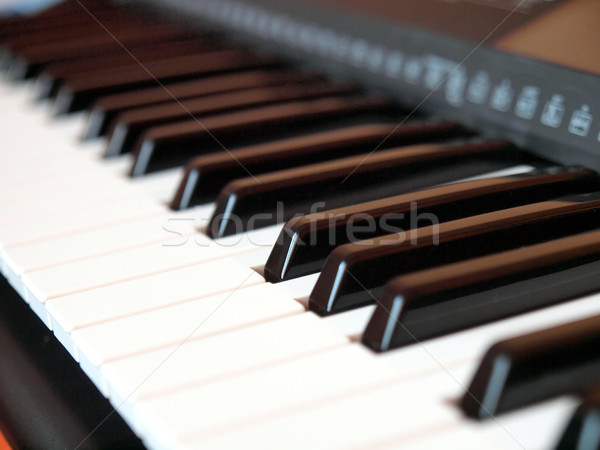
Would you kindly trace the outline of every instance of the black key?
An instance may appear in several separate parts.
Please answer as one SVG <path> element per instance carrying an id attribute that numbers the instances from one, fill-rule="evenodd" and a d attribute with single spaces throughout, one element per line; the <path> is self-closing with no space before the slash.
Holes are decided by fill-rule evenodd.
<path id="1" fill-rule="evenodd" d="M 260 144 L 255 146 L 202 156 L 194 159 L 186 165 L 185 174 L 171 205 L 173 209 L 184 209 L 200 204 L 215 200 L 217 194 L 228 182 L 248 176 L 248 173 L 258 174 L 321 162 L 362 153 L 366 151 L 384 149 L 395 146 L 437 141 L 455 137 L 468 135 L 468 131 L 459 125 L 449 122 L 416 122 L 400 126 L 389 124 L 380 124 L 364 125 Z"/>
<path id="2" fill-rule="evenodd" d="M 64 1 L 30 16 L 28 15 L 22 16 L 6 17 L 0 18 L 0 47 L 4 41 L 14 36 L 28 31 L 37 30 L 46 27 L 55 20 L 59 16 L 63 17 L 72 12 L 71 8 L 74 2 Z"/>
<path id="3" fill-rule="evenodd" d="M 109 123 L 113 121 L 117 114 L 134 108 L 171 102 L 175 99 L 181 100 L 189 98 L 243 90 L 248 88 L 275 86 L 290 83 L 298 83 L 315 82 L 323 77 L 311 72 L 305 72 L 297 70 L 287 71 L 277 70 L 275 71 L 251 71 L 204 78 L 178 83 L 169 84 L 164 87 L 147 88 L 100 98 L 92 107 L 83 137 L 84 139 L 102 136 L 107 132 Z"/>
<path id="4" fill-rule="evenodd" d="M 36 63 L 42 71 L 36 79 L 34 96 L 38 99 L 54 97 L 66 79 L 84 76 L 95 71 L 129 66 L 139 62 L 146 64 L 156 61 L 180 56 L 205 53 L 210 51 L 231 48 L 227 46 L 195 39 L 182 38 L 175 36 L 163 38 L 159 36 L 156 40 L 148 39 L 144 41 L 137 42 L 126 45 L 126 50 L 120 47 L 106 46 L 102 51 L 91 53 L 82 48 L 82 55 L 71 58 L 53 60 L 48 63 Z M 34 63 L 33 70 L 38 70 Z"/>
<path id="5" fill-rule="evenodd" d="M 409 230 L 418 224 L 410 222 L 411 214 L 417 207 L 420 214 L 433 214 L 441 223 L 488 212 L 551 199 L 564 195 L 594 191 L 600 188 L 598 175 L 586 169 L 553 167 L 524 174 L 496 178 L 476 180 L 433 188 L 403 195 L 304 216 L 292 220 L 286 224 L 279 237 L 264 268 L 264 275 L 267 281 L 274 283 L 321 271 L 327 255 L 338 246 L 354 241 L 373 238 L 398 230 Z M 368 224 L 359 232 L 349 233 L 350 226 Z"/>
<path id="6" fill-rule="evenodd" d="M 295 102 L 208 117 L 199 121 L 193 120 L 152 128 L 145 133 L 138 143 L 134 152 L 135 160 L 131 172 L 131 176 L 139 176 L 151 172 L 182 165 L 192 157 L 279 138 L 283 135 L 289 136 L 301 132 L 305 132 L 308 127 L 328 126 L 332 123 L 359 117 L 363 117 L 367 114 L 399 114 L 398 109 L 391 100 L 384 98 L 357 98 L 338 97 L 315 100 Z"/>
<path id="7" fill-rule="evenodd" d="M 178 47 L 178 41 L 186 42 L 189 47 L 188 53 L 192 52 L 196 46 L 200 50 L 208 45 L 201 46 L 202 41 L 185 37 L 191 33 L 187 32 L 180 27 L 159 25 L 144 27 L 135 26 L 112 35 L 107 33 L 84 37 L 78 39 L 40 44 L 20 51 L 11 64 L 10 73 L 13 79 L 30 77 L 38 74 L 44 69 L 46 71 L 41 81 L 36 82 L 36 94 L 41 98 L 44 93 L 42 88 L 48 91 L 54 84 L 58 84 L 65 76 L 78 74 L 84 70 L 88 71 L 113 67 L 117 61 L 110 58 L 126 58 L 118 65 L 130 64 L 134 62 L 133 58 L 124 50 L 122 46 L 139 58 L 148 58 L 154 55 L 170 55 L 161 49 L 172 43 L 174 47 L 174 52 L 171 57 L 184 53 Z M 63 63 L 57 70 L 45 66 L 51 63 Z M 48 86 L 50 74 L 53 74 L 54 83 Z M 154 45 L 142 53 L 142 48 Z"/>
<path id="8" fill-rule="evenodd" d="M 20 24 L 15 24 L 14 30 L 9 30 L 6 36 L 0 40 L 2 45 L 21 49 L 35 44 L 55 41 L 73 39 L 89 36 L 106 34 L 106 30 L 113 34 L 117 34 L 131 27 L 145 25 L 155 25 L 174 22 L 173 17 L 158 13 L 155 8 L 145 8 L 138 5 L 115 2 L 85 0 L 72 2 L 72 7 L 69 13 L 61 14 L 57 11 L 55 15 L 50 17 L 43 17 L 43 13 L 30 19 L 26 19 Z"/>
<path id="9" fill-rule="evenodd" d="M 564 394 L 582 393 L 597 385 L 600 375 L 600 316 L 595 316 L 583 320 L 502 341 L 495 344 L 488 350 L 460 404 L 462 410 L 470 418 L 483 419 Z M 587 241 L 595 250 L 582 250 L 577 244 L 577 256 L 581 258 L 596 253 L 596 271 L 598 252 L 600 248 L 600 234 L 592 233 L 586 237 L 595 236 L 595 241 Z M 579 238 L 579 244 L 584 243 L 587 239 L 578 237 L 571 239 L 572 244 Z M 599 278 L 596 273 L 594 277 L 587 273 L 586 280 Z M 542 290 L 549 291 L 548 286 L 541 286 Z M 570 284 L 576 284 L 582 280 L 573 280 Z M 586 285 L 590 286 L 590 281 L 586 281 Z"/>
<path id="10" fill-rule="evenodd" d="M 36 30 L 44 29 L 55 26 L 56 21 L 64 22 L 75 17 L 80 18 L 84 10 L 74 0 L 69 0 L 60 2 L 31 16 L 27 16 L 11 17 L 3 19 L 0 24 L 0 45 L 8 38 L 12 36 L 19 35 Z M 102 6 L 102 2 L 98 2 L 86 1 L 86 6 L 91 8 L 97 13 L 97 6 Z"/>
<path id="11" fill-rule="evenodd" d="M 573 415 L 556 448 L 558 450 L 600 450 L 600 387 L 596 387 L 593 391 L 586 395 L 583 402 L 577 409 Z"/>
<path id="12" fill-rule="evenodd" d="M 67 79 L 58 93 L 54 107 L 54 113 L 58 115 L 81 110 L 87 107 L 100 96 L 122 92 L 134 89 L 148 87 L 157 85 L 157 79 L 160 83 L 182 81 L 187 79 L 249 69 L 273 66 L 279 63 L 276 59 L 271 57 L 262 57 L 233 50 L 211 53 L 178 57 L 142 66 L 134 64 L 126 68 L 108 69 L 92 73 L 80 78 Z"/>
<path id="13" fill-rule="evenodd" d="M 122 113 L 116 117 L 113 130 L 109 135 L 109 141 L 105 155 L 108 157 L 130 152 L 133 146 L 143 132 L 152 127 L 184 121 L 191 117 L 200 118 L 221 113 L 232 112 L 286 102 L 342 95 L 348 95 L 357 93 L 358 89 L 354 84 L 334 84 L 324 81 L 310 84 L 296 84 L 262 88 L 257 88 L 205 97 L 195 98 L 182 101 L 135 109 Z"/>
<path id="14" fill-rule="evenodd" d="M 26 16 L 9 19 L 0 26 L 0 47 L 8 49 L 12 43 L 22 42 L 22 38 L 28 35 L 44 32 L 50 37 L 58 30 L 75 26 L 91 21 L 93 16 L 101 20 L 115 14 L 118 10 L 123 17 L 130 16 L 135 17 L 130 8 L 103 1 L 97 1 L 85 0 L 85 10 L 80 3 L 73 0 L 60 2 L 54 6 L 32 16 Z M 138 6 L 138 15 L 143 12 Z"/>
<path id="15" fill-rule="evenodd" d="M 511 144 L 504 141 L 491 141 L 448 145 L 426 145 L 389 149 L 369 155 L 361 155 L 237 180 L 229 183 L 218 197 L 214 216 L 211 220 L 208 232 L 212 237 L 221 237 L 288 220 L 296 215 L 316 212 L 404 193 L 511 166 L 528 158 Z"/>
<path id="16" fill-rule="evenodd" d="M 600 227 L 600 195 L 586 195 L 531 204 L 443 223 L 437 225 L 437 217 L 413 211 L 407 213 L 412 221 L 426 220 L 431 226 L 386 235 L 364 241 L 359 241 L 338 247 L 329 255 L 309 300 L 310 309 L 320 314 L 325 315 L 372 303 L 381 292 L 385 283 L 395 276 L 523 246 L 556 239 L 567 235 Z M 417 328 L 412 332 L 420 339 L 455 329 L 456 325 L 449 321 L 443 325 L 450 328 L 438 330 L 438 323 Z M 431 319 L 447 310 L 452 302 L 449 298 L 445 303 L 441 299 L 433 305 L 426 305 L 427 317 Z M 415 300 L 412 306 L 404 305 L 407 322 L 414 310 L 418 309 L 423 303 Z M 380 301 L 388 303 L 401 294 L 391 295 L 388 288 Z M 426 313 L 414 312 L 420 317 Z"/>
<path id="17" fill-rule="evenodd" d="M 547 306 L 596 291 L 600 288 L 600 278 L 597 274 L 600 267 L 600 232 L 594 231 L 538 244 L 413 273 L 396 278 L 388 282 L 362 338 L 365 345 L 377 351 L 383 351 L 413 343 L 418 340 L 443 334 Z M 515 234 L 511 239 L 519 239 Z"/>
<path id="18" fill-rule="evenodd" d="M 25 30 L 21 33 L 10 36 L 3 40 L 2 45 L 16 55 L 22 50 L 35 45 L 60 42 L 67 43 L 69 41 L 96 35 L 106 35 L 106 29 L 118 30 L 119 23 L 129 26 L 138 23 L 135 15 L 127 17 L 120 17 L 118 11 L 114 9 L 110 9 L 102 10 L 97 13 L 93 13 L 94 17 L 87 13 L 82 8 L 82 14 L 67 20 L 57 19 L 53 26 L 36 30 Z"/>
<path id="19" fill-rule="evenodd" d="M 15 21 L 12 27 L 3 28 L 1 44 L 4 48 L 9 50 L 22 48 L 53 39 L 65 39 L 84 32 L 80 31 L 92 22 L 93 18 L 86 14 L 81 14 L 76 16 L 45 19 L 44 27 L 39 22 L 37 26 L 28 26 L 26 20 L 19 23 Z M 88 33 L 98 33 L 100 26 L 88 29 Z M 114 10 L 108 11 L 109 15 L 113 15 Z"/>
<path id="20" fill-rule="evenodd" d="M 66 6 L 70 4 L 76 8 L 63 9 L 64 15 L 59 12 L 61 8 L 48 10 L 47 12 L 54 11 L 56 13 L 48 15 L 44 12 L 32 17 L 28 17 L 15 19 L 10 23 L 0 27 L 0 54 L 2 67 L 8 67 L 11 63 L 14 56 L 13 49 L 16 51 L 18 46 L 26 45 L 27 40 L 29 35 L 41 35 L 46 37 L 42 41 L 52 39 L 52 36 L 66 28 L 76 27 L 84 23 L 89 23 L 92 18 L 81 6 L 75 2 L 63 2 L 60 4 Z M 103 4 L 99 9 L 91 1 L 85 5 L 93 15 L 101 20 L 107 15 Z M 115 10 L 111 7 L 106 10 Z"/>
<path id="21" fill-rule="evenodd" d="M 95 72 L 102 71 L 108 68 L 115 70 L 122 68 L 127 69 L 134 65 L 145 64 L 156 64 L 163 60 L 190 55 L 198 55 L 216 51 L 227 50 L 230 46 L 193 40 L 178 40 L 174 38 L 161 43 L 144 43 L 140 46 L 136 45 L 129 46 L 127 51 L 120 49 L 111 53 L 98 55 L 92 54 L 44 66 L 44 70 L 36 80 L 35 89 L 35 94 L 38 99 L 55 97 L 64 82 L 69 79 L 86 77 L 91 75 Z"/>

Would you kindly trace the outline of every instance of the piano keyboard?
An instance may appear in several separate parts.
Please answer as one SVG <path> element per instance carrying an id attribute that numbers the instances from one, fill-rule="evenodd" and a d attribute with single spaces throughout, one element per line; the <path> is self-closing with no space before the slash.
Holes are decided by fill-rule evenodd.
<path id="1" fill-rule="evenodd" d="M 600 251 L 598 175 L 587 168 L 558 166 L 504 140 L 492 140 L 459 124 L 433 117 L 411 117 L 391 99 L 363 91 L 356 85 L 293 66 L 272 55 L 259 54 L 209 31 L 196 31 L 146 13 L 130 18 L 119 7 L 99 1 L 84 2 L 103 26 L 99 27 L 78 1 L 67 1 L 35 18 L 7 20 L 0 27 L 6 72 L 1 82 L 0 253 L 2 274 L 148 448 L 401 448 L 406 449 L 467 448 L 530 449 L 599 447 L 598 403 L 600 310 L 598 270 Z"/>

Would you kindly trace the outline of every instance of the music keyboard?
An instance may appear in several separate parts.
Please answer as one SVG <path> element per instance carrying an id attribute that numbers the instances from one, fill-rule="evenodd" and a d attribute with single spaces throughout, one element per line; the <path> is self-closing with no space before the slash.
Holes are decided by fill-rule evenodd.
<path id="1" fill-rule="evenodd" d="M 266 281 L 268 259 L 288 217 L 283 212 L 273 225 L 264 217 L 256 219 L 257 229 L 214 237 L 219 224 L 244 193 L 250 199 L 238 214 L 246 228 L 251 217 L 274 208 L 267 194 L 256 195 L 251 186 L 274 186 L 266 193 L 303 213 L 307 224 L 315 223 L 324 205 L 308 210 L 297 200 L 299 192 L 342 213 L 359 202 L 359 211 L 375 211 L 371 203 L 394 197 L 385 207 L 397 214 L 418 193 L 422 205 L 453 187 L 464 197 L 468 185 L 481 205 L 464 202 L 456 218 L 437 205 L 442 237 L 446 220 L 462 231 L 469 215 L 493 214 L 490 198 L 509 210 L 594 191 L 595 176 L 581 168 L 565 169 L 514 148 L 510 143 L 478 139 L 458 127 L 440 137 L 424 134 L 415 141 L 428 143 L 394 153 L 404 136 L 363 165 L 364 151 L 353 153 L 345 132 L 370 123 L 388 125 L 399 109 L 383 98 L 374 109 L 353 93 L 321 99 L 304 99 L 294 111 L 306 110 L 307 123 L 294 122 L 269 134 L 273 155 L 281 155 L 307 136 L 317 142 L 343 142 L 342 151 L 303 162 L 279 158 L 266 170 L 213 194 L 213 201 L 177 211 L 169 209 L 178 187 L 187 186 L 194 169 L 202 176 L 206 160 L 129 179 L 128 174 L 134 158 L 139 158 L 144 142 L 131 154 L 102 160 L 107 141 L 78 142 L 86 124 L 84 115 L 47 121 L 52 105 L 32 101 L 32 87 L 2 82 L 3 152 L 0 244 L 3 274 L 149 448 L 317 447 L 322 448 L 425 448 L 448 447 L 549 448 L 556 444 L 578 402 L 574 397 L 559 397 L 481 422 L 465 418 L 458 405 L 488 347 L 501 340 L 600 314 L 598 296 L 585 297 L 482 325 L 392 350 L 376 354 L 359 342 L 374 312 L 373 298 L 383 299 L 380 282 L 373 279 L 365 297 L 336 314 L 320 317 L 309 309 L 315 284 L 325 279 L 319 272 L 351 249 L 348 244 L 324 262 L 309 251 L 290 276 L 273 283 Z M 481 257 L 524 245 L 538 245 L 597 229 L 592 219 L 573 231 L 550 223 L 527 233 L 527 241 L 504 242 L 503 248 L 471 248 L 469 257 Z M 485 180 L 519 180 L 534 176 L 546 185 L 529 200 L 482 196 Z M 293 101 L 282 106 L 262 106 L 240 113 L 207 115 L 218 130 L 222 123 L 252 134 L 252 115 L 278 118 Z M 242 158 L 261 149 L 260 135 L 232 152 Z M 387 235 L 377 228 L 358 230 L 359 246 Z M 336 191 L 358 169 L 363 190 Z M 176 135 L 168 122 L 149 134 L 159 149 L 160 138 Z M 313 175 L 333 180 L 327 189 L 316 190 Z M 449 159 L 454 148 L 463 152 L 456 157 L 466 163 L 461 169 Z M 394 174 L 403 171 L 407 186 L 393 183 Z M 595 211 L 594 198 L 553 202 L 591 202 L 586 210 Z M 442 152 L 448 153 L 448 168 L 436 166 Z M 220 200 L 232 198 L 224 203 L 223 218 L 214 218 Z M 543 204 L 540 218 L 559 214 Z M 524 213 L 515 214 L 515 226 L 526 222 Z M 442 253 L 440 263 L 458 262 Z M 324 108 L 324 115 L 313 116 L 315 108 Z M 355 115 L 355 105 L 368 105 Z M 297 182 L 283 191 L 286 180 Z M 294 168 L 298 164 L 311 164 L 308 169 Z M 297 258 L 301 251 L 283 252 Z M 393 306 L 385 312 L 394 319 Z M 336 116 L 326 121 L 327 110 Z"/>

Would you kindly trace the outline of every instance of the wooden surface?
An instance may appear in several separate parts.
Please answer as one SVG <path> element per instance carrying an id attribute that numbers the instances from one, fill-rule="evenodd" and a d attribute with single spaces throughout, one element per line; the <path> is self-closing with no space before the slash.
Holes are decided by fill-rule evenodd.
<path id="1" fill-rule="evenodd" d="M 495 46 L 503 50 L 528 56 L 591 73 L 600 74 L 600 58 L 590 58 L 590 55 L 600 55 L 600 29 L 598 20 L 600 16 L 600 2 L 596 0 L 572 0 L 524 26 L 519 30 L 499 40 Z"/>

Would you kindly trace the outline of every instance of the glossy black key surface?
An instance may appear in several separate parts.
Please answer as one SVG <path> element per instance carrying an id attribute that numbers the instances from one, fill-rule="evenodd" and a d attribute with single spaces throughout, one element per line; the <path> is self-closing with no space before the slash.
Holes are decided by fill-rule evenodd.
<path id="1" fill-rule="evenodd" d="M 64 1 L 40 13 L 30 16 L 16 17 L 0 25 L 0 52 L 3 58 L 3 63 L 9 63 L 14 55 L 11 50 L 14 46 L 21 47 L 26 44 L 32 36 L 38 36 L 33 41 L 42 42 L 52 40 L 56 36 L 64 35 L 66 29 L 74 29 L 84 24 L 91 24 L 94 17 L 107 23 L 118 14 L 129 17 L 147 16 L 143 9 L 137 8 L 138 12 L 133 14 L 129 7 L 103 1 L 82 0 L 78 1 Z M 97 28 L 87 27 L 95 31 Z M 66 34 L 72 32 L 67 30 Z"/>
<path id="2" fill-rule="evenodd" d="M 490 255 L 413 273 L 398 277 L 388 282 L 362 338 L 364 344 L 377 351 L 384 351 L 401 346 L 411 344 L 418 340 L 440 335 L 568 300 L 600 289 L 600 232 L 594 231 Z"/>
<path id="3" fill-rule="evenodd" d="M 440 223 L 470 216 L 550 199 L 565 195 L 600 190 L 598 175 L 589 170 L 578 168 L 562 168 L 554 167 L 517 175 L 470 181 L 442 186 L 403 195 L 304 216 L 292 220 L 286 224 L 273 248 L 264 269 L 264 277 L 271 282 L 278 282 L 320 271 L 326 258 L 336 247 L 356 240 L 373 238 L 398 230 L 409 230 L 418 224 L 410 221 L 412 211 L 422 214 L 433 214 Z"/>
<path id="4" fill-rule="evenodd" d="M 179 40 L 188 44 L 188 53 L 193 52 L 195 48 L 202 50 L 201 42 L 190 37 L 190 32 L 180 27 L 175 27 L 170 25 L 141 27 L 133 25 L 133 30 L 126 29 L 115 34 L 106 33 L 71 40 L 40 44 L 26 48 L 19 52 L 11 63 L 10 74 L 13 78 L 26 78 L 36 75 L 45 70 L 42 81 L 36 83 L 36 95 L 41 98 L 51 93 L 51 87 L 58 84 L 66 75 L 73 75 L 84 70 L 103 69 L 116 66 L 120 58 L 129 57 L 118 65 L 131 64 L 134 60 L 131 54 L 138 57 L 151 56 L 150 50 L 154 50 L 154 55 L 159 55 L 160 48 L 172 43 L 174 51 L 171 57 L 182 54 L 182 50 L 177 48 Z M 52 63 L 63 63 L 57 70 L 47 66 Z M 54 82 L 50 83 L 49 75 L 53 73 Z M 143 47 L 147 48 L 145 56 L 142 52 Z M 169 55 L 163 50 L 164 55 Z M 204 47 L 209 44 L 205 42 Z"/>
<path id="5" fill-rule="evenodd" d="M 19 48 L 26 48 L 28 39 L 34 35 L 39 35 L 38 42 L 47 42 L 55 37 L 54 36 L 64 32 L 65 28 L 75 28 L 85 23 L 90 24 L 92 19 L 91 15 L 82 8 L 81 4 L 73 3 L 75 9 L 71 9 L 69 14 L 57 14 L 46 17 L 42 15 L 37 15 L 14 20 L 9 24 L 0 27 L 0 65 L 4 68 L 8 68 L 11 64 L 14 57 L 18 55 Z M 114 13 L 114 8 L 103 8 L 107 5 L 94 5 L 98 2 L 85 2 L 86 7 L 91 14 L 101 20 L 107 15 L 105 9 L 109 10 L 110 15 Z M 96 28 L 88 28 L 96 30 Z M 62 2 L 66 5 L 67 2 Z"/>
<path id="6" fill-rule="evenodd" d="M 451 122 L 414 122 L 400 126 L 388 124 L 363 125 L 261 144 L 228 152 L 215 153 L 195 158 L 186 165 L 184 177 L 171 204 L 172 209 L 184 209 L 214 200 L 219 191 L 229 182 L 235 179 L 246 177 L 250 173 L 254 175 L 331 160 L 339 158 L 396 146 L 436 141 L 468 135 L 469 132 L 459 125 Z"/>
<path id="7" fill-rule="evenodd" d="M 54 97 L 63 83 L 67 78 L 82 77 L 95 71 L 104 70 L 108 68 L 114 69 L 140 63 L 145 64 L 153 63 L 162 59 L 168 59 L 178 56 L 204 53 L 232 48 L 224 44 L 183 37 L 154 35 L 153 31 L 148 29 L 149 35 L 157 38 L 128 44 L 124 44 L 126 48 L 116 48 L 112 46 L 106 46 L 102 51 L 90 53 L 83 47 L 82 55 L 69 58 L 58 57 L 46 63 L 36 64 L 43 70 L 36 79 L 34 96 L 39 99 Z"/>
<path id="8" fill-rule="evenodd" d="M 600 201 L 597 196 L 580 195 L 575 197 L 525 205 L 443 223 L 437 225 L 437 218 L 415 210 L 407 213 L 415 215 L 410 220 L 425 223 L 432 226 L 386 235 L 340 246 L 329 255 L 309 300 L 310 309 L 320 314 L 325 315 L 372 303 L 381 292 L 385 283 L 396 276 L 462 260 L 546 241 L 600 227 Z M 420 338 L 429 337 L 423 329 L 414 333 Z M 441 310 L 448 307 L 441 301 L 436 306 Z M 389 288 L 382 301 L 390 296 Z M 433 316 L 434 307 L 430 306 Z"/>
<path id="9" fill-rule="evenodd" d="M 600 378 L 597 385 L 592 391 L 584 396 L 584 400 L 574 413 L 555 450 L 600 450 Z"/>
<path id="10" fill-rule="evenodd" d="M 121 112 L 140 107 L 171 102 L 176 99 L 181 100 L 190 98 L 244 90 L 252 88 L 274 86 L 290 83 L 301 83 L 314 82 L 323 78 L 322 76 L 314 73 L 297 70 L 275 70 L 271 71 L 258 70 L 238 73 L 221 75 L 178 83 L 169 83 L 162 87 L 147 88 L 104 97 L 95 102 L 92 107 L 83 136 L 84 139 L 102 136 L 107 132 L 109 124 Z"/>
<path id="11" fill-rule="evenodd" d="M 123 28 L 138 24 L 148 23 L 148 18 L 143 11 L 133 14 L 131 10 L 110 8 L 87 12 L 82 7 L 82 13 L 76 17 L 63 19 L 58 17 L 53 26 L 36 30 L 25 30 L 21 33 L 17 33 L 2 40 L 1 45 L 16 55 L 21 51 L 36 45 L 62 42 L 66 44 L 70 41 L 97 35 L 107 35 L 107 29 L 117 34 Z"/>
<path id="12" fill-rule="evenodd" d="M 279 63 L 274 57 L 261 57 L 251 53 L 234 50 L 224 51 L 178 57 L 143 66 L 136 64 L 127 67 L 103 70 L 89 74 L 81 78 L 66 79 L 63 86 L 59 91 L 54 106 L 54 114 L 62 114 L 77 111 L 84 109 L 101 96 L 146 87 L 155 86 L 159 83 L 180 81 L 201 76 L 207 76 L 249 69 L 273 66 Z"/>
<path id="13" fill-rule="evenodd" d="M 357 86 L 350 84 L 335 84 L 323 81 L 309 84 L 297 84 L 251 89 L 207 97 L 195 98 L 181 101 L 135 109 L 122 113 L 116 117 L 112 133 L 109 132 L 109 141 L 105 156 L 113 156 L 130 152 L 134 144 L 143 132 L 149 128 L 166 124 L 184 121 L 192 117 L 199 119 L 211 115 L 238 111 L 275 104 L 307 99 L 319 98 L 338 95 L 342 96 L 357 93 Z"/>
<path id="14" fill-rule="evenodd" d="M 74 18 L 79 19 L 84 11 L 80 4 L 73 0 L 65 0 L 43 10 L 31 16 L 27 15 L 25 16 L 11 17 L 2 19 L 0 30 L 0 46 L 8 37 L 18 35 L 29 32 L 54 27 L 57 21 L 65 22 Z M 84 5 L 97 13 L 99 7 L 107 7 L 104 1 L 94 1 L 86 0 Z"/>
<path id="15" fill-rule="evenodd" d="M 483 419 L 524 406 L 560 395 L 571 393 L 583 393 L 597 384 L 600 376 L 600 315 L 533 333 L 498 342 L 488 350 L 460 404 L 462 410 L 470 418 Z M 592 243 L 597 253 L 600 246 L 600 238 Z"/>
<path id="16" fill-rule="evenodd" d="M 62 11 L 56 7 L 66 5 L 71 2 L 60 2 L 52 7 L 33 15 L 4 17 L 0 19 L 0 49 L 2 49 L 3 43 L 17 35 L 38 30 L 52 26 L 58 16 L 65 17 L 71 12 L 70 8 L 66 8 Z"/>
<path id="17" fill-rule="evenodd" d="M 212 237 L 221 237 L 288 220 L 298 214 L 306 214 L 386 197 L 453 181 L 458 178 L 476 175 L 512 166 L 527 159 L 525 155 L 517 150 L 512 144 L 504 141 L 490 141 L 448 145 L 417 145 L 384 150 L 370 155 L 361 155 L 237 180 L 228 184 L 218 197 L 214 216 L 211 220 L 208 232 Z"/>
<path id="18" fill-rule="evenodd" d="M 134 152 L 135 159 L 131 172 L 131 176 L 140 176 L 150 172 L 174 167 L 185 164 L 191 157 L 216 152 L 226 151 L 233 148 L 288 136 L 304 132 L 309 128 L 325 126 L 354 118 L 361 118 L 367 115 L 400 115 L 398 107 L 388 98 L 341 97 L 295 102 L 208 117 L 201 120 L 192 120 L 151 128 L 142 137 L 138 143 Z"/>

